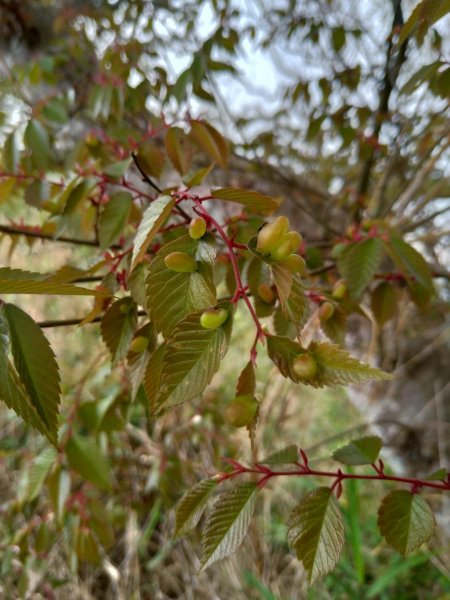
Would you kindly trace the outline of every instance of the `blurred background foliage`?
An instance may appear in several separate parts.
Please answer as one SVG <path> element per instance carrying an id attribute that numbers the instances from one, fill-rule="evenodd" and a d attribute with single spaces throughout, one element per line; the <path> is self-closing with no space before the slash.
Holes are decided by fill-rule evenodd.
<path id="1" fill-rule="evenodd" d="M 38 148 L 20 164 L 25 171 L 46 172 L 52 182 L 94 158 L 104 167 L 124 159 L 145 134 L 154 142 L 156 157 L 168 124 L 184 128 L 191 118 L 206 118 L 233 142 L 228 169 L 215 169 L 210 178 L 214 184 L 255 188 L 285 198 L 282 210 L 305 237 L 308 268 L 324 269 L 324 283 L 332 287 L 338 276 L 327 270 L 332 245 L 359 227 L 389 223 L 428 259 L 435 277 L 436 297 L 425 302 L 398 284 L 392 313 L 384 327 L 357 314 L 349 318 L 346 346 L 398 375 L 395 381 L 355 390 L 312 391 L 281 379 L 262 352 L 258 359 L 259 395 L 264 399 L 255 453 L 267 454 L 290 443 L 300 444 L 317 464 L 326 464 L 334 448 L 370 427 L 385 438 L 389 463 L 409 473 L 421 474 L 449 464 L 448 349 L 448 251 L 450 43 L 447 1 L 349 0 L 206 0 L 188 1 L 0 0 L 0 139 L 3 146 L 2 173 L 19 173 L 19 156 L 25 146 Z M 376 529 L 376 509 L 382 491 L 377 484 L 346 483 L 343 504 L 347 523 L 345 556 L 334 573 L 308 591 L 305 574 L 287 546 L 284 523 L 293 505 L 312 481 L 279 481 L 263 497 L 255 524 L 238 555 L 198 576 L 198 539 L 172 541 L 174 503 L 189 486 L 219 469 L 221 455 L 251 460 L 248 437 L 224 424 L 223 407 L 230 397 L 253 333 L 247 313 L 238 311 L 231 349 L 203 401 L 150 421 L 141 402 L 131 403 L 128 377 L 122 366 L 110 371 L 109 356 L 101 344 L 98 325 L 45 329 L 63 371 L 63 426 L 75 429 L 79 447 L 66 459 L 55 458 L 47 443 L 4 408 L 0 414 L 0 595 L 5 598 L 236 599 L 352 598 L 411 599 L 450 598 L 449 504 L 446 498 L 430 497 L 441 524 L 429 550 L 419 550 L 405 561 L 387 550 Z M 47 273 L 70 263 L 85 270 L 92 264 L 93 247 L 23 236 L 23 224 L 53 236 L 52 205 L 56 192 L 37 178 L 11 188 L 13 177 L 0 179 L 2 263 Z M 85 317 L 92 300 L 20 296 L 13 299 L 39 321 Z M 68 223 L 64 235 L 89 238 L 96 217 L 93 208 Z M 197 168 L 209 165 L 208 148 L 197 148 L 190 158 L 191 139 L 182 156 Z M 163 187 L 179 183 L 178 175 L 165 163 L 153 173 Z M 90 457 L 88 473 L 77 462 L 80 453 Z"/>

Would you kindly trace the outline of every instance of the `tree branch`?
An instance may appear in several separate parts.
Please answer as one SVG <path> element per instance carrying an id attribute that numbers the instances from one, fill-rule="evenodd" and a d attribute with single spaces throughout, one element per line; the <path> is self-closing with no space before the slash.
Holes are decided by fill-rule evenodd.
<path id="1" fill-rule="evenodd" d="M 70 243 L 76 245 L 83 245 L 93 247 L 99 247 L 98 241 L 93 240 L 84 240 L 76 238 L 61 236 L 58 238 L 53 237 L 51 234 L 47 234 L 42 232 L 25 229 L 16 226 L 0 225 L 0 232 L 2 232 L 11 235 L 22 235 L 26 237 L 36 238 L 56 242 Z M 112 245 L 111 249 L 122 249 L 122 246 L 118 245 Z"/>
<path id="2" fill-rule="evenodd" d="M 406 52 L 408 39 L 402 44 L 399 50 L 395 61 L 392 61 L 393 39 L 397 29 L 403 25 L 403 17 L 401 5 L 401 0 L 393 0 L 394 16 L 387 49 L 383 85 L 380 93 L 379 104 L 375 117 L 375 124 L 373 130 L 372 137 L 377 140 L 382 126 L 387 117 L 389 100 L 394 87 L 401 67 L 406 58 Z M 369 155 L 363 167 L 361 174 L 357 195 L 357 204 L 355 218 L 358 223 L 360 221 L 362 209 L 362 202 L 368 190 L 373 169 L 377 156 L 377 152 L 375 148 L 371 146 L 369 151 Z"/>

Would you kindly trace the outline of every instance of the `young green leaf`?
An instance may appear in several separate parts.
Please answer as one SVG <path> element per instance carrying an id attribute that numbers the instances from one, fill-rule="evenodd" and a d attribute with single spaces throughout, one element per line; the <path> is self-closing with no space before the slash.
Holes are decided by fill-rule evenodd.
<path id="1" fill-rule="evenodd" d="M 174 331 L 164 355 L 160 393 L 156 402 L 156 411 L 194 399 L 202 393 L 218 369 L 227 351 L 231 332 L 232 318 L 231 314 L 222 326 L 215 329 L 206 329 L 201 326 L 200 321 L 201 312 L 190 315 L 180 322 Z"/>
<path id="2" fill-rule="evenodd" d="M 182 175 L 188 172 L 191 162 L 191 152 L 186 135 L 182 129 L 174 127 L 168 129 L 165 139 L 165 146 L 168 157 L 177 171 Z"/>
<path id="3" fill-rule="evenodd" d="M 298 557 L 303 563 L 304 567 L 308 572 L 310 583 L 314 583 L 318 578 L 332 571 L 338 562 L 344 545 L 344 528 L 342 516 L 337 502 L 330 488 L 326 487 L 320 487 L 308 493 L 291 513 L 288 524 L 288 540 L 290 545 L 296 552 Z"/>
<path id="4" fill-rule="evenodd" d="M 15 130 L 7 136 L 4 142 L 2 158 L 3 164 L 6 170 L 10 173 L 16 173 L 18 168 L 20 157 L 18 135 Z"/>
<path id="5" fill-rule="evenodd" d="M 255 370 L 253 362 L 249 361 L 241 373 L 238 380 L 236 388 L 236 396 L 240 396 L 248 394 L 254 395 L 256 384 Z"/>
<path id="6" fill-rule="evenodd" d="M 242 542 L 247 532 L 255 507 L 257 495 L 257 486 L 253 481 L 240 484 L 221 495 L 214 505 L 208 517 L 202 536 L 202 561 L 201 570 L 205 569 L 215 562 L 231 555 Z"/>
<path id="7" fill-rule="evenodd" d="M 8 327 L 11 346 L 15 366 L 21 381 L 27 392 L 32 403 L 50 435 L 56 437 L 58 412 L 61 392 L 60 385 L 59 369 L 53 352 L 48 341 L 40 328 L 30 316 L 17 307 L 11 304 L 5 304 L 2 312 Z"/>
<path id="8" fill-rule="evenodd" d="M 368 238 L 361 241 L 349 244 L 339 256 L 338 260 L 338 264 L 341 275 L 345 278 L 350 292 L 353 298 L 359 298 L 375 274 L 381 260 L 383 245 L 379 238 Z"/>
<path id="9" fill-rule="evenodd" d="M 130 193 L 126 192 L 116 192 L 109 200 L 106 206 L 100 216 L 98 226 L 98 234 L 100 247 L 103 251 L 108 248 L 117 241 L 122 234 L 128 220 L 132 204 L 132 197 Z"/>
<path id="10" fill-rule="evenodd" d="M 299 454 L 297 446 L 295 445 L 290 445 L 282 449 L 271 454 L 263 460 L 258 461 L 258 463 L 263 464 L 275 465 L 284 464 L 294 464 L 298 462 L 299 458 Z"/>
<path id="11" fill-rule="evenodd" d="M 382 439 L 377 436 L 366 436 L 351 441 L 349 444 L 336 450 L 333 454 L 334 459 L 346 465 L 365 465 L 374 463 L 378 457 L 380 451 L 382 447 Z"/>
<path id="12" fill-rule="evenodd" d="M 91 439 L 76 435 L 72 435 L 69 439 L 65 448 L 65 453 L 70 466 L 74 469 L 85 479 L 102 489 L 111 490 L 112 484 L 110 465 L 95 442 Z"/>
<path id="13" fill-rule="evenodd" d="M 176 514 L 175 537 L 180 537 L 186 533 L 197 525 L 203 513 L 210 494 L 217 484 L 217 480 L 213 478 L 209 478 L 201 481 L 185 493 L 179 502 L 176 509 Z"/>
<path id="14" fill-rule="evenodd" d="M 345 346 L 345 341 L 347 318 L 346 313 L 339 307 L 335 307 L 332 316 L 325 320 L 320 319 L 320 326 L 325 335 L 333 342 L 341 346 Z"/>
<path id="15" fill-rule="evenodd" d="M 293 323 L 299 329 L 305 322 L 307 315 L 307 303 L 304 291 L 304 287 L 299 276 L 293 274 L 291 291 L 285 302 L 282 301 L 280 296 L 280 303 L 283 316 L 289 321 Z"/>
<path id="16" fill-rule="evenodd" d="M 411 276 L 422 286 L 427 290 L 428 294 L 434 293 L 434 288 L 430 270 L 428 264 L 420 253 L 413 247 L 401 239 L 391 235 L 389 242 L 384 243 L 387 251 L 398 268 L 407 279 L 407 283 Z"/>
<path id="17" fill-rule="evenodd" d="M 432 480 L 439 481 L 445 481 L 447 477 L 448 473 L 446 468 L 439 468 L 431 473 L 426 479 L 429 481 L 434 481 Z"/>
<path id="18" fill-rule="evenodd" d="M 388 544 L 405 556 L 412 552 L 430 539 L 435 527 L 435 521 L 433 513 L 429 505 L 420 495 L 404 490 L 393 490 L 383 500 L 378 511 L 378 524 L 381 533 L 385 538 Z"/>
<path id="19" fill-rule="evenodd" d="M 396 291 L 393 285 L 386 281 L 383 281 L 374 289 L 371 295 L 371 309 L 379 326 L 381 327 L 393 317 L 396 313 L 398 304 Z"/>
<path id="20" fill-rule="evenodd" d="M 137 325 L 137 313 L 136 306 L 132 299 L 128 297 L 116 301 L 110 306 L 103 316 L 100 327 L 102 337 L 111 354 L 113 366 L 125 356 Z"/>
<path id="21" fill-rule="evenodd" d="M 132 158 L 128 158 L 121 161 L 115 162 L 105 167 L 104 172 L 107 176 L 115 178 L 116 177 L 121 177 L 124 175 L 131 163 Z"/>
<path id="22" fill-rule="evenodd" d="M 0 314 L 0 400 L 2 401 L 20 417 L 31 426 L 47 437 L 52 444 L 56 446 L 57 440 L 56 431 L 50 431 L 37 412 L 30 399 L 24 387 L 19 380 L 8 358 L 8 346 L 9 342 L 7 326 Z"/>
<path id="23" fill-rule="evenodd" d="M 154 412 L 156 408 L 156 404 L 160 389 L 161 383 L 161 376 L 164 363 L 163 362 L 164 355 L 168 346 L 164 342 L 151 354 L 146 366 L 143 383 L 145 392 L 148 400 L 150 411 Z"/>
<path id="24" fill-rule="evenodd" d="M 193 136 L 198 143 L 213 160 L 218 163 L 221 167 L 226 168 L 228 161 L 228 147 L 227 143 L 220 133 L 213 127 L 207 123 L 199 121 L 191 121 L 191 132 Z"/>
<path id="25" fill-rule="evenodd" d="M 168 338 L 179 321 L 188 315 L 201 309 L 205 309 L 216 304 L 216 292 L 212 277 L 212 267 L 215 257 L 214 239 L 208 234 L 197 240 L 193 239 L 187 235 L 172 241 L 161 248 L 152 261 L 148 270 L 147 283 L 147 290 L 148 308 L 151 320 L 155 324 L 157 331 L 161 331 L 164 337 Z M 198 267 L 196 271 L 184 273 L 169 270 L 165 264 L 165 257 L 175 251 L 185 253 L 191 256 L 196 260 Z"/>
<path id="26" fill-rule="evenodd" d="M 353 383 L 360 383 L 371 380 L 391 380 L 393 376 L 381 370 L 362 363 L 340 347 L 326 342 L 321 343 L 317 342 L 312 342 L 308 349 L 314 357 L 318 365 L 319 369 L 317 376 L 310 383 L 315 387 L 320 387 L 334 385 L 347 385 Z"/>
<path id="27" fill-rule="evenodd" d="M 137 154 L 140 166 L 147 175 L 158 178 L 160 177 L 163 171 L 165 163 L 165 156 L 161 149 L 157 146 L 155 142 L 149 139 L 140 145 Z"/>
<path id="28" fill-rule="evenodd" d="M 31 151 L 31 161 L 34 168 L 40 170 L 45 170 L 48 168 L 50 157 L 50 148 L 49 137 L 47 131 L 40 121 L 32 118 L 28 123 L 24 135 L 24 141 L 27 149 Z"/>
<path id="29" fill-rule="evenodd" d="M 47 275 L 3 267 L 0 270 L 0 293 L 5 294 L 9 293 L 14 294 L 34 294 L 63 295 L 98 296 L 102 295 L 100 292 L 69 284 L 50 280 Z"/>
<path id="30" fill-rule="evenodd" d="M 39 495 L 45 480 L 51 468 L 55 462 L 57 454 L 54 448 L 47 448 L 37 456 L 30 468 L 29 473 L 29 483 L 27 493 L 26 502 L 32 502 Z"/>
<path id="31" fill-rule="evenodd" d="M 232 202 L 244 205 L 248 210 L 250 212 L 258 214 L 270 214 L 279 208 L 280 202 L 264 194 L 251 190 L 236 188 L 223 188 L 214 190 L 211 193 L 212 196 L 226 202 Z"/>
<path id="32" fill-rule="evenodd" d="M 167 195 L 163 195 L 151 203 L 146 210 L 136 233 L 131 264 L 131 270 L 133 270 L 145 253 L 150 244 L 163 224 L 168 219 L 175 204 L 175 198 Z"/>

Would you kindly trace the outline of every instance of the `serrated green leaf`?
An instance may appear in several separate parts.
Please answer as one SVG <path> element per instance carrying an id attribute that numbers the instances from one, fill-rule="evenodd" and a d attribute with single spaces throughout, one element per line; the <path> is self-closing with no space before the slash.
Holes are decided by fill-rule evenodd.
<path id="1" fill-rule="evenodd" d="M 132 259 L 131 270 L 136 266 L 147 250 L 150 244 L 166 220 L 168 219 L 175 204 L 175 198 L 166 195 L 160 197 L 151 203 L 144 213 L 140 224 L 136 233 L 134 244 Z"/>
<path id="2" fill-rule="evenodd" d="M 334 459 L 346 465 L 365 465 L 374 463 L 378 457 L 380 451 L 382 447 L 382 439 L 377 436 L 366 436 L 355 440 L 351 440 L 349 444 L 334 451 L 333 456 Z"/>
<path id="3" fill-rule="evenodd" d="M 8 135 L 4 143 L 3 150 L 2 158 L 5 169 L 10 173 L 16 173 L 18 168 L 20 157 L 18 135 L 16 131 L 14 131 Z"/>
<path id="4" fill-rule="evenodd" d="M 371 298 L 371 309 L 379 326 L 381 327 L 393 317 L 397 310 L 397 304 L 398 304 L 396 291 L 393 285 L 387 282 L 382 282 L 372 291 Z"/>
<path id="5" fill-rule="evenodd" d="M 387 251 L 398 268 L 407 279 L 407 284 L 409 278 L 412 277 L 431 294 L 434 292 L 434 288 L 430 270 L 428 264 L 419 252 L 409 244 L 398 238 L 391 236 L 390 240 L 385 245 Z"/>
<path id="6" fill-rule="evenodd" d="M 342 516 L 337 502 L 330 488 L 326 487 L 319 487 L 309 493 L 303 498 L 290 515 L 288 523 L 288 540 L 290 545 L 296 552 L 308 573 L 310 583 L 314 583 L 319 577 L 331 572 L 338 562 L 344 545 L 344 528 Z"/>
<path id="7" fill-rule="evenodd" d="M 192 187 L 200 185 L 209 174 L 215 167 L 215 162 L 206 167 L 199 169 L 189 174 L 183 178 L 183 183 L 188 187 Z"/>
<path id="8" fill-rule="evenodd" d="M 215 562 L 231 555 L 242 542 L 247 532 L 255 507 L 257 495 L 257 485 L 252 482 L 247 482 L 238 485 L 220 496 L 214 505 L 208 517 L 202 536 L 202 553 L 201 570 L 205 569 Z"/>
<path id="9" fill-rule="evenodd" d="M 122 234 L 128 220 L 132 204 L 132 197 L 130 193 L 126 192 L 116 192 L 109 200 L 99 219 L 98 228 L 98 234 L 100 247 L 103 251 L 108 248 L 117 241 Z"/>
<path id="10" fill-rule="evenodd" d="M 212 190 L 211 195 L 215 198 L 217 198 L 223 201 L 237 203 L 245 206 L 251 213 L 267 215 L 273 212 L 279 208 L 280 203 L 275 199 L 264 194 L 251 190 L 236 188 L 221 188 L 223 189 Z"/>
<path id="11" fill-rule="evenodd" d="M 448 474 L 447 469 L 443 468 L 439 468 L 430 474 L 426 479 L 426 480 L 431 481 L 445 481 L 447 477 Z"/>
<path id="12" fill-rule="evenodd" d="M 335 307 L 333 314 L 331 317 L 325 320 L 320 320 L 320 326 L 325 335 L 333 342 L 341 346 L 345 346 L 345 341 L 347 318 L 346 313 L 339 307 Z"/>
<path id="13" fill-rule="evenodd" d="M 223 325 L 215 329 L 204 329 L 200 324 L 201 311 L 190 315 L 179 323 L 173 333 L 163 358 L 163 367 L 161 375 L 161 386 L 156 407 L 157 411 L 194 399 L 202 393 L 218 369 L 227 351 L 231 332 L 232 321 L 231 306 L 228 306 L 229 316 Z"/>
<path id="14" fill-rule="evenodd" d="M 111 354 L 113 366 L 125 356 L 137 325 L 137 313 L 136 306 L 132 299 L 128 297 L 116 301 L 108 308 L 103 317 L 101 323 L 101 334 L 103 339 Z"/>
<path id="15" fill-rule="evenodd" d="M 297 275 L 293 275 L 291 291 L 286 301 L 283 304 L 280 297 L 280 303 L 283 316 L 289 321 L 293 323 L 299 329 L 305 322 L 307 315 L 307 302 L 304 290 L 304 287 L 299 276 Z"/>
<path id="16" fill-rule="evenodd" d="M 0 312 L 0 400 L 3 402 L 28 424 L 47 437 L 52 444 L 56 446 L 57 440 L 56 431 L 50 431 L 40 417 L 32 403 L 24 387 L 18 378 L 7 356 L 9 343 L 7 326 L 2 317 Z"/>
<path id="17" fill-rule="evenodd" d="M 341 274 L 346 280 L 351 295 L 355 298 L 359 298 L 375 274 L 381 260 L 383 244 L 379 238 L 368 238 L 361 241 L 349 244 L 344 251 L 340 253 L 338 260 L 338 266 Z"/>
<path id="18" fill-rule="evenodd" d="M 14 364 L 21 381 L 29 396 L 31 402 L 53 439 L 57 436 L 57 419 L 61 393 L 59 371 L 55 356 L 48 341 L 40 328 L 30 316 L 14 305 L 4 304 L 2 311 L 8 328 Z"/>
<path id="19" fill-rule="evenodd" d="M 263 464 L 275 465 L 284 464 L 293 464 L 297 463 L 299 458 L 299 454 L 298 449 L 296 445 L 290 445 L 280 450 L 275 452 L 271 454 L 263 460 L 258 461 L 258 463 Z"/>
<path id="20" fill-rule="evenodd" d="M 144 388 L 149 404 L 150 411 L 153 412 L 156 408 L 156 404 L 159 393 L 161 382 L 161 376 L 164 363 L 163 362 L 164 354 L 167 348 L 167 344 L 163 343 L 152 353 L 147 363 L 146 370 L 144 376 Z"/>
<path id="21" fill-rule="evenodd" d="M 147 175 L 156 177 L 158 179 L 161 175 L 164 168 L 165 160 L 165 156 L 161 149 L 157 146 L 155 142 L 149 139 L 139 146 L 137 153 L 139 164 L 143 170 Z"/>
<path id="22" fill-rule="evenodd" d="M 168 157 L 177 171 L 183 176 L 189 169 L 191 161 L 191 155 L 186 134 L 179 128 L 172 127 L 167 132 L 165 139 L 165 146 Z"/>
<path id="23" fill-rule="evenodd" d="M 193 136 L 198 143 L 213 160 L 218 163 L 221 167 L 226 168 L 228 161 L 228 147 L 227 143 L 220 133 L 213 127 L 207 123 L 199 121 L 191 121 L 191 132 Z"/>
<path id="24" fill-rule="evenodd" d="M 188 235 L 176 239 L 162 247 L 151 262 L 148 272 L 147 281 L 147 292 L 148 308 L 151 320 L 155 324 L 157 331 L 161 331 L 165 338 L 169 337 L 177 323 L 188 315 L 201 309 L 205 309 L 216 304 L 216 292 L 212 277 L 212 268 L 215 258 L 214 238 L 209 233 L 198 240 L 194 240 Z M 169 269 L 165 265 L 164 258 L 174 251 L 187 253 L 197 261 L 198 270 L 191 273 L 179 273 Z"/>
<path id="25" fill-rule="evenodd" d="M 240 396 L 249 394 L 254 395 L 256 386 L 256 382 L 255 369 L 253 362 L 249 361 L 239 376 L 236 388 L 236 396 Z"/>
<path id="26" fill-rule="evenodd" d="M 282 308 L 283 312 L 285 312 L 286 303 L 291 294 L 293 283 L 293 275 L 291 270 L 287 266 L 281 263 L 271 265 L 271 269 L 273 274 L 274 281 L 277 288 L 278 294 Z"/>
<path id="27" fill-rule="evenodd" d="M 389 544 L 403 555 L 406 556 L 429 540 L 435 528 L 435 521 L 433 513 L 430 507 L 423 497 L 405 490 L 394 490 L 383 499 L 378 512 L 378 524 L 381 533 Z"/>
<path id="28" fill-rule="evenodd" d="M 311 383 L 314 387 L 321 387 L 331 385 L 345 385 L 353 383 L 360 383 L 371 380 L 391 380 L 393 376 L 381 370 L 362 363 L 340 347 L 326 342 L 321 343 L 317 342 L 312 342 L 308 349 L 314 357 L 318 365 L 319 369 L 318 373 Z"/>
<path id="29" fill-rule="evenodd" d="M 41 170 L 45 170 L 49 167 L 50 151 L 50 147 L 48 134 L 44 126 L 37 119 L 31 119 L 28 123 L 24 135 L 24 142 L 28 150 L 31 150 L 31 161 L 34 168 Z"/>
<path id="30" fill-rule="evenodd" d="M 101 452 L 96 443 L 91 439 L 72 434 L 67 443 L 65 449 L 65 453 L 70 466 L 80 474 L 85 479 L 102 489 L 109 490 L 112 488 L 112 484 L 110 466 L 108 462 Z"/>
<path id="31" fill-rule="evenodd" d="M 132 159 L 128 157 L 127 159 L 116 162 L 109 165 L 105 167 L 104 172 L 107 176 L 115 178 L 116 177 L 122 177 L 130 166 Z"/>
<path id="32" fill-rule="evenodd" d="M 191 489 L 186 492 L 179 502 L 176 509 L 176 514 L 175 537 L 180 537 L 186 533 L 197 525 L 204 511 L 208 499 L 211 492 L 217 485 L 217 480 L 212 478 L 202 480 Z"/>
<path id="33" fill-rule="evenodd" d="M 29 473 L 29 478 L 26 502 L 32 502 L 39 495 L 45 480 L 51 468 L 55 462 L 57 454 L 54 448 L 47 448 L 37 456 L 30 468 Z"/>
<path id="34" fill-rule="evenodd" d="M 73 285 L 49 280 L 48 276 L 44 274 L 36 273 L 4 267 L 0 269 L 0 294 L 35 294 L 58 295 L 81 295 L 98 296 L 102 295 L 100 292 Z"/>

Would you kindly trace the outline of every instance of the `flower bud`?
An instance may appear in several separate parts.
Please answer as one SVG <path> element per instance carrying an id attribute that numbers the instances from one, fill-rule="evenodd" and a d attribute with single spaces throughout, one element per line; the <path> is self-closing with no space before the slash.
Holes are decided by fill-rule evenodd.
<path id="1" fill-rule="evenodd" d="M 338 300 L 343 299 L 346 294 L 347 290 L 347 287 L 345 282 L 344 281 L 340 281 L 335 285 L 333 290 L 332 295 L 333 298 Z"/>
<path id="2" fill-rule="evenodd" d="M 248 394 L 242 396 L 238 396 L 228 404 L 225 410 L 225 420 L 231 425 L 235 427 L 243 427 L 249 424 L 256 414 L 258 407 L 258 402 L 252 395 Z"/>
<path id="3" fill-rule="evenodd" d="M 306 265 L 305 261 L 302 257 L 297 254 L 290 254 L 282 263 L 288 266 L 292 273 L 299 273 L 303 276 L 306 272 Z"/>
<path id="4" fill-rule="evenodd" d="M 169 269 L 179 273 L 186 273 L 193 272 L 197 270 L 197 265 L 195 259 L 191 256 L 186 253 L 182 252 L 172 252 L 166 256 L 164 260 L 165 264 Z"/>
<path id="5" fill-rule="evenodd" d="M 320 306 L 319 311 L 319 317 L 321 321 L 325 321 L 331 318 L 334 313 L 334 306 L 329 302 L 325 302 Z"/>
<path id="6" fill-rule="evenodd" d="M 200 323 L 203 328 L 208 329 L 217 329 L 227 320 L 228 316 L 228 311 L 223 308 L 210 308 L 205 310 L 202 314 L 200 318 Z"/>
<path id="7" fill-rule="evenodd" d="M 140 353 L 144 352 L 147 348 L 149 344 L 149 340 L 147 337 L 143 336 L 137 336 L 137 337 L 133 339 L 131 343 L 129 348 L 130 352 L 139 353 Z"/>
<path id="8" fill-rule="evenodd" d="M 257 291 L 258 296 L 267 304 L 272 304 L 275 298 L 275 295 L 272 289 L 268 284 L 264 283 L 263 283 L 258 286 Z"/>
<path id="9" fill-rule="evenodd" d="M 205 233 L 207 228 L 207 222 L 201 217 L 197 217 L 199 218 L 192 219 L 189 225 L 189 234 L 192 239 L 198 239 L 202 237 Z"/>
<path id="10" fill-rule="evenodd" d="M 259 232 L 257 240 L 257 251 L 264 255 L 271 254 L 273 250 L 277 247 L 283 236 L 288 232 L 289 226 L 289 222 L 288 218 L 284 216 L 280 216 L 275 219 L 275 221 L 266 224 Z"/>
<path id="11" fill-rule="evenodd" d="M 301 379 L 308 380 L 312 379 L 317 374 L 318 368 L 317 363 L 314 357 L 310 353 L 305 352 L 297 356 L 294 360 L 292 364 L 292 369 L 295 375 Z"/>

